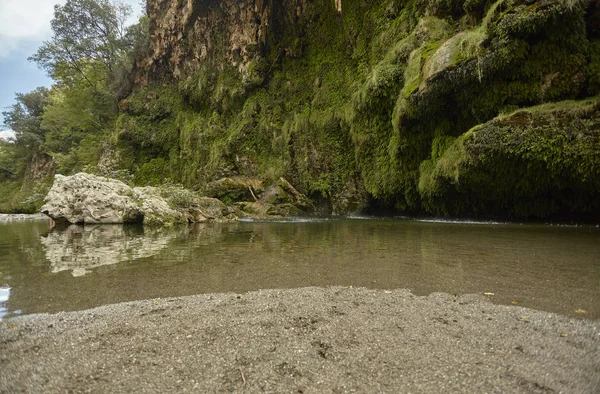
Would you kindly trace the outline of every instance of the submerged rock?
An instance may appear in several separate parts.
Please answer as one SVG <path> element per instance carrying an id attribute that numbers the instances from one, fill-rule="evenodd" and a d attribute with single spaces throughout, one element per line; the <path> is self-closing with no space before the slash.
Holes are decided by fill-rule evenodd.
<path id="1" fill-rule="evenodd" d="M 236 219 L 222 202 L 216 199 L 197 196 L 195 193 L 178 186 L 168 186 L 163 188 L 149 187 L 132 188 L 121 181 L 84 173 L 79 173 L 72 176 L 56 175 L 54 183 L 40 211 L 58 222 L 93 224 L 143 223 L 149 225 L 173 225 L 178 223 L 201 222 L 212 220 L 232 220 Z"/>

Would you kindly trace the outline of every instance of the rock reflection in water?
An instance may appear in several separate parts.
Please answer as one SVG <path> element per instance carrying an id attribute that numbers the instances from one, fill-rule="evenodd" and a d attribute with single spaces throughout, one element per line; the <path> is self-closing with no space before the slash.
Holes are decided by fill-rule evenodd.
<path id="1" fill-rule="evenodd" d="M 120 225 L 71 225 L 61 230 L 56 229 L 47 235 L 41 238 L 41 242 L 44 247 L 47 261 L 51 264 L 51 273 L 56 273 L 67 270 L 71 270 L 74 277 L 83 276 L 93 268 L 153 256 L 168 246 L 169 242 L 175 238 L 177 233 L 173 231 L 145 230 L 139 227 L 131 227 Z"/>

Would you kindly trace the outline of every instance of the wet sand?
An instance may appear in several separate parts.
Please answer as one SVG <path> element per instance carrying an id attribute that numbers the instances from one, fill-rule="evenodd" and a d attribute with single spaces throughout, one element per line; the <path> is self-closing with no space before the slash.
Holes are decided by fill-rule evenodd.
<path id="1" fill-rule="evenodd" d="M 257 291 L 245 294 L 212 294 L 188 297 L 139 301 L 105 306 L 85 311 L 19 317 L 0 322 L 0 392 L 269 392 L 286 393 L 400 392 L 429 393 L 434 392 L 591 393 L 600 391 L 600 320 L 582 320 L 514 306 L 494 305 L 483 295 L 452 296 L 438 292 L 425 297 L 415 296 L 406 290 L 387 291 L 337 287 L 313 288 Z"/>

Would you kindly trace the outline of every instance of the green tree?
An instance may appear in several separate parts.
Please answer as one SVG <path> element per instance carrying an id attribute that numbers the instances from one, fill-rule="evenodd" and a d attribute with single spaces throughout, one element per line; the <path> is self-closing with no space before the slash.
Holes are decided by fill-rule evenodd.
<path id="1" fill-rule="evenodd" d="M 51 24 L 54 35 L 49 41 L 45 41 L 35 54 L 29 59 L 35 62 L 55 79 L 64 83 L 73 84 L 82 79 L 91 86 L 95 87 L 100 73 L 95 70 L 90 70 L 90 65 L 99 66 L 106 70 L 104 77 L 111 73 L 126 55 L 132 44 L 126 38 L 127 29 L 125 23 L 127 18 L 131 13 L 131 7 L 118 2 L 112 3 L 107 0 L 68 0 L 64 6 L 56 5 L 53 19 Z"/>
<path id="2" fill-rule="evenodd" d="M 51 22 L 54 37 L 44 43 L 30 59 L 34 61 L 57 81 L 52 89 L 43 117 L 43 129 L 48 132 L 41 149 L 54 158 L 58 172 L 65 173 L 81 170 L 97 161 L 101 152 L 103 142 L 112 128 L 118 112 L 118 94 L 125 82 L 132 64 L 132 52 L 137 42 L 145 39 L 144 32 L 148 28 L 142 23 L 126 29 L 125 21 L 131 12 L 131 7 L 117 1 L 101 0 L 69 0 L 63 5 L 55 6 L 54 18 Z"/>
<path id="3" fill-rule="evenodd" d="M 25 168 L 32 156 L 36 153 L 43 142 L 45 135 L 45 131 L 41 126 L 45 107 L 50 93 L 48 89 L 44 87 L 40 87 L 27 94 L 16 93 L 16 103 L 9 110 L 2 112 L 4 119 L 4 126 L 14 131 L 15 135 L 14 140 L 9 142 L 3 141 L 0 150 L 0 177 L 4 178 L 18 176 L 22 175 Z"/>

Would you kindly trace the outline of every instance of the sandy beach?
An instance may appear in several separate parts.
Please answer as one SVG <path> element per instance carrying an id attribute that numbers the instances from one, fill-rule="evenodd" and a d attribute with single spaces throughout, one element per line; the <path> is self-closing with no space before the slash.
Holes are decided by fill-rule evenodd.
<path id="1" fill-rule="evenodd" d="M 429 392 L 594 393 L 600 389 L 600 321 L 576 319 L 514 306 L 493 305 L 484 295 L 455 296 L 439 293 L 421 297 L 404 290 L 389 291 L 339 287 L 313 288 L 259 291 L 245 294 L 214 294 L 177 298 L 139 301 L 104 306 L 86 311 L 18 317 L 0 322 L 0 392 L 271 392 L 275 393 L 344 392 Z"/>

